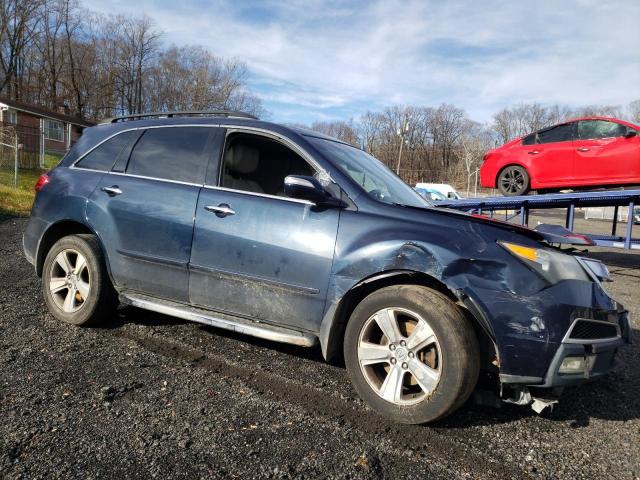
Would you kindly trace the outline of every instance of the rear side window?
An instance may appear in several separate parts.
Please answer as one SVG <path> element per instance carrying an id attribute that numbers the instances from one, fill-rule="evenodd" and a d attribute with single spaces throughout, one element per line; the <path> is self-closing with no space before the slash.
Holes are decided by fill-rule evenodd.
<path id="1" fill-rule="evenodd" d="M 204 182 L 208 158 L 207 151 L 208 142 L 212 129 L 205 127 L 167 127 L 147 130 L 137 142 L 132 151 L 126 173 L 141 176 L 200 184 Z"/>
<path id="2" fill-rule="evenodd" d="M 627 130 L 626 127 L 620 124 L 613 122 L 601 120 L 586 120 L 584 121 L 580 121 L 578 125 L 578 138 L 583 140 L 588 139 L 598 139 L 624 136 Z"/>
<path id="3" fill-rule="evenodd" d="M 113 166 L 117 158 L 129 141 L 133 132 L 129 131 L 118 134 L 100 145 L 89 153 L 76 164 L 76 167 L 104 171 L 109 171 Z"/>
<path id="4" fill-rule="evenodd" d="M 539 132 L 537 134 L 537 139 L 536 143 L 541 144 L 548 143 L 552 143 L 566 141 L 571 141 L 573 136 L 573 124 L 561 124 L 563 125 L 558 125 Z"/>

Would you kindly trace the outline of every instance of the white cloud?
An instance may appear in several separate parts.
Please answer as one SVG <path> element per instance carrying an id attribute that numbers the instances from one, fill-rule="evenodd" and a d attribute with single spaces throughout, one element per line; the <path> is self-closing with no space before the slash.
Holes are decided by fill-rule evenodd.
<path id="1" fill-rule="evenodd" d="M 462 107 L 479 120 L 487 120 L 491 113 L 509 104 L 524 101 L 571 104 L 623 104 L 640 97 L 640 27 L 640 4 L 637 0 L 603 1 L 588 0 L 523 2 L 475 1 L 441 2 L 381 0 L 350 5 L 344 2 L 298 1 L 275 0 L 258 3 L 254 10 L 244 2 L 225 1 L 182 3 L 141 0 L 135 3 L 116 0 L 108 5 L 109 12 L 147 13 L 165 32 L 167 42 L 203 44 L 217 54 L 238 58 L 246 62 L 275 120 L 292 115 L 298 105 L 299 119 L 308 121 L 346 111 L 360 113 L 368 107 L 374 109 L 393 103 L 428 105 L 450 102 Z M 106 9 L 101 1 L 93 0 L 84 2 L 91 9 Z"/>

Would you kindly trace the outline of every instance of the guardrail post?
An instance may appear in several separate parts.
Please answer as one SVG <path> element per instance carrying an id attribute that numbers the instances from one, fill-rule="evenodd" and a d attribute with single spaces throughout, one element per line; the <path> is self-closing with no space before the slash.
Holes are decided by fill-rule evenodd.
<path id="1" fill-rule="evenodd" d="M 631 239 L 633 223 L 634 202 L 632 200 L 629 204 L 629 206 L 626 233 L 625 241 L 624 246 L 625 249 L 631 249 Z"/>

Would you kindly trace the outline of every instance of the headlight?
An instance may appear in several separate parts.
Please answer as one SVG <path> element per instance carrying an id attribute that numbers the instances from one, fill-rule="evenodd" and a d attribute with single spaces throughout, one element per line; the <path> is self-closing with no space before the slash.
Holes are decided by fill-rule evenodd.
<path id="1" fill-rule="evenodd" d="M 544 248 L 536 248 L 505 242 L 497 242 L 504 248 L 528 266 L 539 274 L 547 281 L 552 284 L 557 283 L 562 280 L 568 280 L 572 279 L 577 280 L 590 281 L 589 277 L 575 257 L 550 249 Z"/>

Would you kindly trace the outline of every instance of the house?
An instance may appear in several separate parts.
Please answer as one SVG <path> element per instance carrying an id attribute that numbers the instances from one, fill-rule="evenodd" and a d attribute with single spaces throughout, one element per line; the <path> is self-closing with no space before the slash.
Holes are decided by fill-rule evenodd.
<path id="1" fill-rule="evenodd" d="M 33 168 L 45 166 L 45 155 L 62 156 L 80 136 L 84 128 L 95 125 L 93 123 L 70 115 L 66 107 L 61 108 L 61 111 L 53 111 L 40 107 L 0 97 L 0 128 L 11 127 L 15 128 L 20 146 L 19 163 L 20 168 Z"/>

